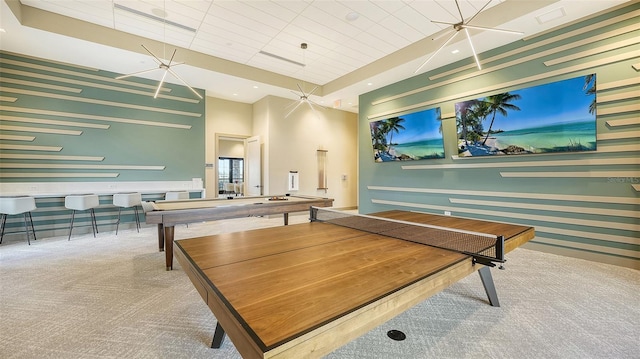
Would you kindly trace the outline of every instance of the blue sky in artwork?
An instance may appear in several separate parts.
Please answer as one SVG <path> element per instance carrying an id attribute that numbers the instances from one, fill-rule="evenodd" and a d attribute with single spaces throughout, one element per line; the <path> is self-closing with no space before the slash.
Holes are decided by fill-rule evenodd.
<path id="1" fill-rule="evenodd" d="M 404 144 L 430 139 L 440 138 L 443 136 L 439 131 L 441 123 L 438 109 L 431 109 L 398 116 L 406 121 L 401 123 L 406 130 L 402 130 L 398 133 L 393 132 L 393 142 Z"/>
<path id="2" fill-rule="evenodd" d="M 556 124 L 595 121 L 595 114 L 589 114 L 589 106 L 594 99 L 594 95 L 587 95 L 584 88 L 585 82 L 585 76 L 579 77 L 509 92 L 513 94 L 519 94 L 522 98 L 511 103 L 520 107 L 520 111 L 509 110 L 506 118 L 497 113 L 492 130 L 515 130 L 523 128 L 541 127 Z M 483 123 L 486 131 L 491 121 L 491 115 Z"/>

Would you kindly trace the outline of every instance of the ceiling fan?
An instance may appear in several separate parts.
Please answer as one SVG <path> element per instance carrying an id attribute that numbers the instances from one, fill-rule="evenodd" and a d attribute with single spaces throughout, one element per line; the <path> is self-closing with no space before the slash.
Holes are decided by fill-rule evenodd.
<path id="1" fill-rule="evenodd" d="M 299 88 L 300 94 L 294 91 L 290 91 L 294 94 L 300 98 L 285 108 L 286 109 L 292 108 L 285 116 L 286 119 L 290 115 L 303 103 L 307 103 L 316 116 L 318 116 L 318 114 L 314 105 L 323 109 L 327 108 L 315 102 L 309 98 L 313 93 L 317 90 L 318 86 L 315 86 L 310 92 L 306 93 L 301 86 L 297 84 L 298 90 Z M 301 43 L 301 49 L 306 50 L 307 48 L 307 43 Z M 303 66 L 306 66 L 303 61 Z"/>
<path id="2" fill-rule="evenodd" d="M 459 32 L 463 30 L 465 33 L 472 51 L 478 70 L 481 70 L 481 65 L 471 39 L 468 29 L 472 29 L 485 30 L 499 32 L 522 35 L 524 32 L 502 29 L 472 25 L 468 24 L 494 0 L 490 0 L 474 15 L 465 21 L 465 19 L 460 8 L 458 0 L 455 0 L 455 2 L 461 21 L 456 23 L 437 21 L 431 20 L 432 23 L 451 25 L 453 27 L 449 31 L 453 30 L 454 31 L 444 43 L 428 58 L 416 69 L 414 73 L 417 73 L 449 43 L 454 39 Z M 448 31 L 446 33 L 432 39 L 432 40 L 436 40 L 448 34 Z"/>
<path id="3" fill-rule="evenodd" d="M 123 79 L 129 77 L 146 73 L 160 69 L 164 70 L 162 78 L 158 85 L 158 86 L 154 95 L 156 99 L 160 91 L 167 75 L 169 73 L 184 84 L 188 88 L 201 99 L 204 98 L 196 91 L 190 86 L 179 76 L 172 69 L 173 66 L 177 66 L 185 63 L 182 62 L 178 63 L 172 63 L 177 50 L 175 48 L 172 55 L 168 62 L 166 63 L 159 58 L 143 45 L 141 45 L 153 58 L 158 65 L 158 67 L 129 74 L 116 77 L 116 79 Z"/>

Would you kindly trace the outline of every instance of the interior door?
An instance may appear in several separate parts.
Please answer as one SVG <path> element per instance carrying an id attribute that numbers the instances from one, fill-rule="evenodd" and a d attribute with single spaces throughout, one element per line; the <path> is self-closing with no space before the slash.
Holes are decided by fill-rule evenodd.
<path id="1" fill-rule="evenodd" d="M 245 182 L 247 187 L 245 193 L 249 196 L 258 196 L 262 195 L 261 159 L 261 149 L 260 136 L 256 136 L 245 139 L 246 179 Z"/>

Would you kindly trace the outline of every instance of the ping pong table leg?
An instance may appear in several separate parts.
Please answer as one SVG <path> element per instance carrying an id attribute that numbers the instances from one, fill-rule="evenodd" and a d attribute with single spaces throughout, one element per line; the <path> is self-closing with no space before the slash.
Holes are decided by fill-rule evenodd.
<path id="1" fill-rule="evenodd" d="M 164 241 L 165 243 L 164 236 L 164 230 L 162 222 L 157 225 L 158 232 L 158 236 L 159 250 L 160 252 L 164 251 Z"/>
<path id="2" fill-rule="evenodd" d="M 224 342 L 225 334 L 224 330 L 222 327 L 219 322 L 218 322 L 216 326 L 212 342 L 211 347 L 212 348 L 216 349 L 221 347 L 223 340 Z"/>
<path id="3" fill-rule="evenodd" d="M 490 304 L 495 307 L 500 307 L 497 294 L 492 276 L 490 271 L 490 267 L 484 266 L 478 270 L 480 277 L 489 300 Z"/>
<path id="4" fill-rule="evenodd" d="M 166 269 L 167 271 L 172 270 L 173 258 L 173 252 L 174 230 L 174 226 L 164 226 L 164 237 L 165 247 Z"/>

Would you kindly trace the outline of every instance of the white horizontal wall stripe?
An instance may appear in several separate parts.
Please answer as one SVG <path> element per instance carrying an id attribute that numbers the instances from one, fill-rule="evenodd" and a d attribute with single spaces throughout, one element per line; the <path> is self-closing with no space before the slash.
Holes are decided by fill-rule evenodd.
<path id="1" fill-rule="evenodd" d="M 606 121 L 606 125 L 613 127 L 621 126 L 640 125 L 640 118 L 636 117 L 636 118 L 623 119 Z"/>
<path id="2" fill-rule="evenodd" d="M 640 151 L 640 144 L 618 145 L 600 145 L 599 143 L 597 151 L 599 153 L 608 153 L 623 152 Z"/>
<path id="3" fill-rule="evenodd" d="M 9 173 L 4 171 L 0 173 L 0 177 L 11 178 L 109 178 L 118 177 L 119 173 L 55 173 L 51 172 L 41 173 Z"/>
<path id="4" fill-rule="evenodd" d="M 11 69 L 3 69 L 3 72 L 10 73 L 22 76 L 54 81 L 59 82 L 63 82 L 81 86 L 97 88 L 127 93 L 142 95 L 155 95 L 155 88 L 144 91 L 125 88 L 121 86 L 112 86 L 99 83 L 77 80 L 61 77 L 47 75 L 30 72 Z M 178 101 L 193 103 L 198 103 L 199 100 L 168 95 L 160 93 L 157 97 Z M 32 86 L 42 87 L 42 83 L 33 82 Z"/>
<path id="5" fill-rule="evenodd" d="M 628 90 L 630 91 L 621 92 L 616 94 L 604 95 L 598 95 L 596 98 L 598 104 L 617 101 L 630 100 L 636 100 L 640 98 L 637 90 Z"/>
<path id="6" fill-rule="evenodd" d="M 4 144 L 0 144 L 0 149 L 11 150 L 18 150 L 41 151 L 47 151 L 58 152 L 62 150 L 62 147 L 54 146 L 46 146 L 24 145 L 16 145 Z"/>
<path id="7" fill-rule="evenodd" d="M 582 243 L 578 242 L 560 240 L 536 236 L 532 242 L 536 242 L 566 247 L 592 251 L 611 254 L 625 256 L 635 258 L 640 258 L 640 252 L 637 251 L 621 249 Z"/>
<path id="8" fill-rule="evenodd" d="M 7 140 L 22 141 L 31 142 L 35 140 L 35 137 L 33 136 L 26 136 L 14 135 L 0 134 L 0 140 Z"/>
<path id="9" fill-rule="evenodd" d="M 99 124 L 80 122 L 53 120 L 36 118 L 32 118 L 19 116 L 10 116 L 0 115 L 0 120 L 18 122 L 31 123 L 46 124 L 63 126 L 76 127 L 90 128 L 103 129 L 109 129 L 110 125 Z M 61 113 L 57 115 L 55 111 L 51 111 L 50 115 L 63 116 L 65 115 Z M 11 109 L 11 107 L 5 107 L 4 109 Z M 2 106 L 0 106 L 0 109 L 3 109 Z"/>
<path id="10" fill-rule="evenodd" d="M 632 68 L 636 71 L 640 71 L 640 62 L 638 63 L 632 64 Z"/>
<path id="11" fill-rule="evenodd" d="M 603 140 L 626 139 L 631 138 L 639 138 L 640 136 L 640 131 L 626 131 L 622 132 L 617 132 L 602 134 L 597 134 L 597 139 L 598 141 Z"/>
<path id="12" fill-rule="evenodd" d="M 514 80 L 472 90 L 419 103 L 374 114 L 367 116 L 368 119 L 372 119 L 391 115 L 418 108 L 430 106 L 441 103 L 469 97 L 478 96 L 483 93 L 488 93 L 502 89 L 517 86 L 536 81 L 555 77 L 592 68 L 630 59 L 631 58 L 640 57 L 640 50 L 616 55 L 564 68 Z M 435 85 L 412 91 L 412 93 L 419 93 L 441 85 L 437 86 Z"/>
<path id="13" fill-rule="evenodd" d="M 103 161 L 105 157 L 95 156 L 71 156 L 59 155 L 27 154 L 16 154 L 0 153 L 0 158 L 11 159 L 23 159 L 46 160 L 65 160 L 88 161 Z"/>
<path id="14" fill-rule="evenodd" d="M 410 165 L 402 166 L 402 169 L 411 170 L 449 169 L 458 168 L 499 168 L 522 167 L 579 166 L 612 165 L 628 165 L 635 164 L 640 165 L 640 158 L 634 157 L 628 157 L 626 158 L 598 159 L 566 160 L 534 161 L 512 162 L 495 162 L 473 163 L 458 163 L 450 164 L 428 165 Z"/>
<path id="15" fill-rule="evenodd" d="M 535 229 L 536 233 L 544 233 L 564 235 L 571 236 L 579 238 L 586 238 L 605 241 L 612 242 L 628 244 L 640 245 L 640 239 L 636 237 L 628 237 L 601 233 L 571 230 L 556 228 L 541 226 L 536 226 Z"/>
<path id="16" fill-rule="evenodd" d="M 572 171 L 568 172 L 500 172 L 501 177 L 531 178 L 598 178 L 621 177 L 640 177 L 640 171 Z"/>
<path id="17" fill-rule="evenodd" d="M 7 77 L 3 77 L 2 81 L 5 83 L 11 83 L 20 85 L 24 85 L 28 86 L 54 90 L 75 93 L 81 93 L 82 89 L 78 88 L 74 88 L 65 86 L 61 86 L 44 83 L 22 80 L 15 79 Z M 3 73 L 9 73 L 8 69 L 3 69 Z"/>
<path id="18" fill-rule="evenodd" d="M 564 201 L 577 201 L 584 202 L 607 203 L 630 204 L 637 205 L 637 199 L 624 197 L 600 196 L 568 195 L 561 194 L 543 193 L 504 192 L 500 191 L 483 191 L 465 190 L 443 189 L 417 188 L 378 186 L 370 186 L 366 187 L 371 190 L 398 192 L 421 193 L 447 194 L 458 195 L 467 195 L 487 197 L 500 197 L 511 198 L 534 199 Z"/>
<path id="19" fill-rule="evenodd" d="M 1 125 L 0 123 L 0 131 L 10 131 L 29 132 L 44 133 L 48 133 L 68 135 L 75 135 L 77 136 L 82 134 L 82 131 L 76 130 L 66 130 L 46 128 L 19 126 Z"/>
<path id="20" fill-rule="evenodd" d="M 449 202 L 457 204 L 468 204 L 473 205 L 506 208 L 510 208 L 527 209 L 543 211 L 554 211 L 568 213 L 590 214 L 599 215 L 636 218 L 640 218 L 640 212 L 638 211 L 609 209 L 603 208 L 593 208 L 569 206 L 547 205 L 541 204 L 519 203 L 499 201 L 471 200 L 469 199 L 449 198 Z"/>
<path id="21" fill-rule="evenodd" d="M 48 72 L 69 75 L 74 76 L 78 76 L 78 71 L 70 71 L 55 67 L 39 65 L 31 63 L 3 58 L 0 58 L 0 63 L 4 63 L 16 65 L 27 68 L 42 70 Z M 82 74 L 83 78 L 106 82 L 117 83 L 115 84 L 126 82 L 128 86 L 135 86 L 135 87 L 147 89 L 155 91 L 156 87 L 155 85 L 150 85 L 128 81 L 112 79 L 104 76 L 86 74 Z M 170 88 L 163 87 L 160 92 L 171 92 Z M 59 63 L 66 66 L 66 63 Z M 93 71 L 97 71 L 96 69 L 91 69 Z"/>
<path id="22" fill-rule="evenodd" d="M 201 117 L 202 114 L 193 112 L 180 111 L 167 109 L 156 107 L 131 104 L 126 103 L 85 98 L 74 96 L 50 93 L 38 91 L 27 90 L 4 86 L 5 87 L 0 87 L 0 90 L 8 92 L 40 97 L 77 102 L 100 105 L 122 108 L 126 108 L 147 111 L 172 114 L 193 117 Z"/>
<path id="23" fill-rule="evenodd" d="M 640 191 L 640 185 L 636 184 L 632 184 L 632 186 L 636 191 Z"/>
<path id="24" fill-rule="evenodd" d="M 640 77 L 635 76 L 637 77 L 632 77 L 627 79 L 609 82 L 607 83 L 598 83 L 598 86 L 597 91 L 599 92 L 616 89 L 619 88 L 629 86 L 640 84 Z"/>
<path id="25" fill-rule="evenodd" d="M 570 55 L 543 62 L 545 66 L 553 66 L 562 63 L 598 54 L 617 49 L 624 47 L 629 46 L 640 43 L 640 39 L 636 37 L 597 47 L 592 48 L 588 50 L 574 53 Z M 582 47 L 582 44 L 578 45 Z M 570 47 L 573 48 L 574 46 Z"/>
<path id="26" fill-rule="evenodd" d="M 101 116 L 78 113 L 62 112 L 56 111 L 22 108 L 18 107 L 0 106 L 0 110 L 37 114 L 51 115 L 68 117 L 86 119 L 90 119 L 113 122 L 120 123 L 126 123 L 131 124 L 153 126 L 186 129 L 191 129 L 192 126 L 179 124 L 150 121 L 128 119 L 105 116 Z"/>
<path id="27" fill-rule="evenodd" d="M 0 96 L 0 102 L 13 102 L 17 101 L 17 98 L 15 97 Z"/>
<path id="28" fill-rule="evenodd" d="M 640 111 L 640 104 L 634 104 L 630 105 L 618 106 L 608 108 L 604 108 L 598 107 L 597 110 L 597 116 L 608 115 L 629 112 L 635 112 Z M 638 56 L 640 56 L 640 52 L 639 51 Z"/>
<path id="29" fill-rule="evenodd" d="M 102 170 L 106 169 L 127 170 L 164 170 L 166 166 L 154 166 L 132 165 L 95 165 L 73 164 L 59 164 L 29 163 L 0 163 L 0 168 L 4 168 L 43 169 L 91 169 Z"/>
<path id="30" fill-rule="evenodd" d="M 635 11 L 626 14 L 571 31 L 568 31 L 548 39 L 535 42 L 517 48 L 483 60 L 483 64 L 487 64 L 494 61 L 509 57 L 556 42 L 578 35 L 584 34 L 584 32 L 596 30 L 640 15 L 640 11 Z M 605 39 L 638 29 L 636 24 L 601 34 L 593 37 L 593 41 L 599 41 Z M 432 81 L 442 77 L 448 76 L 466 70 L 476 68 L 475 62 L 458 68 L 429 77 Z M 526 37 L 522 41 L 527 42 L 538 35 Z"/>
<path id="31" fill-rule="evenodd" d="M 523 219 L 529 221 L 539 221 L 594 227 L 612 229 L 636 231 L 640 231 L 640 224 L 615 223 L 603 221 L 575 219 L 571 218 L 562 218 L 555 216 L 546 216 L 500 211 L 494 211 L 486 210 L 451 207 L 430 205 L 418 203 L 372 199 L 372 203 L 383 204 L 395 206 L 400 206 L 414 208 L 419 208 L 443 211 L 452 211 L 485 215 L 502 218 L 500 221 L 509 221 L 513 219 Z"/>

